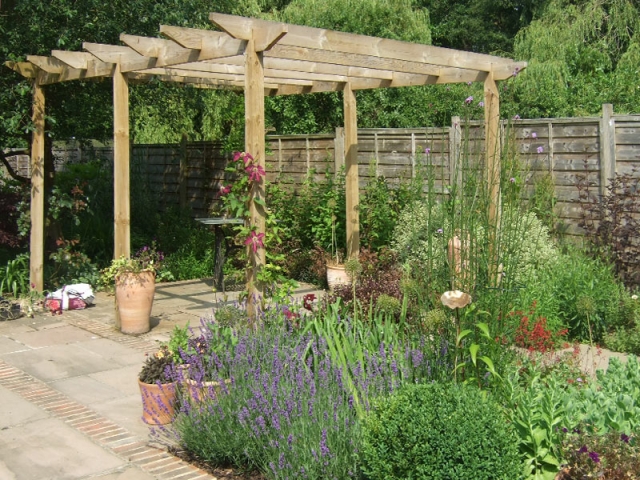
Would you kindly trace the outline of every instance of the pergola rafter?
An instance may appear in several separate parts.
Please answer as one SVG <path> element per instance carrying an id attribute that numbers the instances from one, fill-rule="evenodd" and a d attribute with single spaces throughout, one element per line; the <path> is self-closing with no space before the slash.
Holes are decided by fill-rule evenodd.
<path id="1" fill-rule="evenodd" d="M 264 167 L 264 96 L 286 95 L 338 91 L 344 92 L 348 254 L 353 257 L 359 251 L 356 90 L 468 82 L 484 82 L 487 168 L 487 180 L 495 197 L 490 210 L 491 219 L 497 221 L 499 154 L 498 136 L 499 108 L 497 81 L 504 80 L 526 67 L 526 63 L 499 57 L 400 41 L 216 13 L 210 13 L 210 19 L 221 31 L 206 30 L 162 25 L 159 32 L 166 38 L 154 38 L 123 34 L 119 37 L 123 45 L 84 43 L 82 52 L 54 50 L 50 56 L 27 56 L 27 62 L 6 62 L 8 66 L 25 77 L 35 80 L 34 119 L 36 126 L 33 143 L 33 163 L 41 159 L 44 99 L 42 86 L 67 81 L 111 77 L 114 83 L 115 195 L 128 197 L 129 130 L 128 125 L 128 84 L 155 80 L 185 84 L 200 88 L 242 90 L 245 94 L 245 148 Z M 41 232 L 44 221 L 40 207 L 42 189 L 34 187 L 32 193 L 32 231 L 31 280 L 40 291 L 43 287 L 42 266 L 43 241 L 33 238 L 34 232 Z M 115 205 L 115 256 L 129 255 L 129 200 Z M 249 293 L 257 293 L 260 289 L 255 274 L 264 262 L 264 252 L 250 252 L 253 269 L 248 275 Z M 250 223 L 258 233 L 264 233 L 264 210 L 253 202 Z M 264 185 L 261 181 L 252 190 L 253 198 L 264 198 Z"/>

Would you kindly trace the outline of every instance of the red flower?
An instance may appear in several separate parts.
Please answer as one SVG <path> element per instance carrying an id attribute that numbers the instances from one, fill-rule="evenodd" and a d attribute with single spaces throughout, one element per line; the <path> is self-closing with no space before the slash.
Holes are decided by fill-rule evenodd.
<path id="1" fill-rule="evenodd" d="M 231 191 L 231 185 L 227 185 L 229 186 L 221 186 L 220 189 L 220 195 L 223 196 L 224 196 L 230 193 Z"/>
<path id="2" fill-rule="evenodd" d="M 252 231 L 249 236 L 245 241 L 245 245 L 250 246 L 255 254 L 259 248 L 264 248 L 263 240 L 266 234 L 262 233 L 258 233 L 258 234 L 254 231 Z"/>
<path id="3" fill-rule="evenodd" d="M 245 170 L 249 175 L 249 180 L 255 182 L 259 182 L 266 174 L 266 173 L 262 166 L 253 164 L 248 165 Z"/>
<path id="4" fill-rule="evenodd" d="M 311 311 L 312 311 L 313 303 L 316 299 L 316 298 L 315 294 L 311 293 L 307 294 L 303 297 L 303 306 L 306 310 Z"/>

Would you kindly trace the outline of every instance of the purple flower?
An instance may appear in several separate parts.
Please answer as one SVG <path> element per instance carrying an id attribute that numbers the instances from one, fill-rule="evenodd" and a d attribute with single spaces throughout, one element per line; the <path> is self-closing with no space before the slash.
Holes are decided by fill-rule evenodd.
<path id="1" fill-rule="evenodd" d="M 515 115 L 513 118 L 515 120 L 520 120 L 521 117 L 519 115 Z"/>
<path id="2" fill-rule="evenodd" d="M 326 428 L 322 430 L 320 446 L 321 455 L 322 457 L 329 456 L 330 456 L 330 451 L 327 445 L 327 430 Z"/>
<path id="3" fill-rule="evenodd" d="M 471 86 L 472 84 L 471 80 L 470 82 L 469 80 L 467 83 L 468 86 Z"/>
<path id="4" fill-rule="evenodd" d="M 484 103 L 485 102 L 481 101 L 478 103 L 478 107 L 482 108 L 483 106 L 484 108 Z"/>
<path id="5" fill-rule="evenodd" d="M 623 433 L 620 438 L 621 438 L 621 441 L 628 444 L 630 440 L 630 437 L 627 435 Z"/>
<path id="6" fill-rule="evenodd" d="M 430 154 L 431 150 L 428 146 L 425 150 L 425 154 Z"/>
<path id="7" fill-rule="evenodd" d="M 442 228 L 438 228 L 440 229 L 437 229 L 437 233 L 441 234 L 443 233 L 443 229 Z"/>
<path id="8" fill-rule="evenodd" d="M 592 461 L 596 463 L 599 463 L 600 461 L 599 454 L 594 451 L 593 451 L 589 453 L 589 456 Z"/>
<path id="9" fill-rule="evenodd" d="M 470 96 L 465 99 L 465 103 L 468 105 L 472 103 L 473 101 L 473 96 Z"/>
<path id="10" fill-rule="evenodd" d="M 533 139 L 536 139 L 537 138 L 537 134 L 536 132 L 532 132 L 531 136 L 532 136 Z"/>
<path id="11" fill-rule="evenodd" d="M 586 445 L 584 445 L 576 452 L 580 454 L 587 453 L 588 451 L 588 447 L 587 449 Z"/>
<path id="12" fill-rule="evenodd" d="M 543 153 L 544 150 L 542 146 L 538 146 L 540 147 L 537 147 L 537 153 L 539 154 Z"/>
<path id="13" fill-rule="evenodd" d="M 516 181 L 517 180 L 513 177 L 511 177 L 509 181 L 512 183 L 515 183 Z"/>

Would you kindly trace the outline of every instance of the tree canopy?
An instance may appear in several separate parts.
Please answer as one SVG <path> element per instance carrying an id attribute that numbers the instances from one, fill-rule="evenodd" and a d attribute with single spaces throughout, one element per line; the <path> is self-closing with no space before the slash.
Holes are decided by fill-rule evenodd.
<path id="1" fill-rule="evenodd" d="M 53 49 L 81 50 L 82 42 L 116 43 L 121 32 L 155 37 L 161 24 L 213 29 L 207 14 L 212 11 L 259 17 L 300 24 L 506 56 L 529 61 L 529 67 L 515 79 L 501 84 L 502 115 L 527 117 L 599 114 L 602 103 L 614 103 L 615 112 L 640 112 L 640 35 L 638 28 L 640 5 L 637 0 L 213 0 L 115 0 L 108 2 L 93 0 L 22 0 L 18 2 L 2 2 L 0 14 L 0 60 L 21 60 L 28 54 L 48 54 Z M 230 146 L 242 146 L 244 101 L 239 93 L 178 87 L 157 82 L 131 88 L 131 132 L 134 143 L 177 142 L 185 132 L 192 139 L 223 139 Z M 399 88 L 357 92 L 360 127 L 411 127 L 449 124 L 452 115 L 481 117 L 482 84 Z M 47 129 L 52 139 L 79 138 L 108 139 L 112 134 L 112 114 L 111 81 L 86 81 L 47 86 Z M 279 133 L 327 132 L 342 124 L 342 102 L 340 94 L 318 94 L 266 99 L 267 126 Z M 30 83 L 4 67 L 0 68 L 0 148 L 25 146 L 29 144 L 31 88 Z M 469 107 L 463 101 L 471 95 L 477 98 Z"/>

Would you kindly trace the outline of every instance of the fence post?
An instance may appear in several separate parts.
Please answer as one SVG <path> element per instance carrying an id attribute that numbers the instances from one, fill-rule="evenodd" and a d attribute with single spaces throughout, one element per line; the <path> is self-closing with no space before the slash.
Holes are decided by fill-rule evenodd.
<path id="1" fill-rule="evenodd" d="M 602 109 L 602 117 L 600 121 L 600 193 L 603 197 L 607 191 L 607 183 L 615 176 L 616 170 L 615 137 L 615 121 L 613 117 L 613 104 L 603 104 Z"/>
<path id="2" fill-rule="evenodd" d="M 461 125 L 459 116 L 453 116 L 451 119 L 451 126 L 449 136 L 449 165 L 450 175 L 449 184 L 452 185 L 457 182 L 458 186 L 462 184 L 462 172 L 457 170 L 461 168 L 460 160 L 461 144 L 462 135 L 461 134 Z"/>
<path id="3" fill-rule="evenodd" d="M 181 209 L 186 208 L 187 204 L 187 189 L 188 171 L 187 148 L 187 142 L 188 138 L 186 133 L 183 133 L 180 146 L 180 154 L 179 177 L 179 193 L 180 205 Z"/>
<path id="4" fill-rule="evenodd" d="M 307 177 L 309 176 L 310 172 L 310 163 L 311 165 L 310 158 L 310 142 L 309 137 L 307 134 L 305 137 L 306 157 L 306 163 Z"/>
<path id="5" fill-rule="evenodd" d="M 345 158 L 344 135 L 344 127 L 336 127 L 334 143 L 334 175 L 337 175 L 340 170 L 345 164 Z"/>

